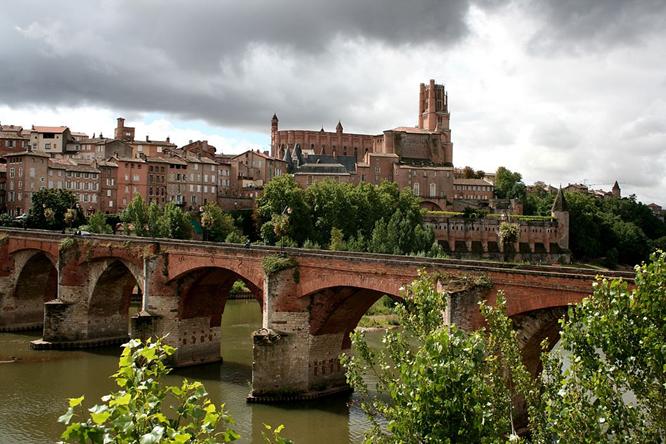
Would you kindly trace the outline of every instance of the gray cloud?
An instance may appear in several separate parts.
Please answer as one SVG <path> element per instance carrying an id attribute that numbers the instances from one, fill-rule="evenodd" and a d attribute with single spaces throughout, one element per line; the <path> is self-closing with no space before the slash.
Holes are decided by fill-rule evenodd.
<path id="1" fill-rule="evenodd" d="M 534 52 L 545 55 L 563 51 L 584 52 L 607 49 L 617 45 L 629 45 L 640 44 L 648 36 L 658 31 L 662 31 L 666 24 L 666 3 L 662 0 L 641 0 L 637 1 L 625 0 L 544 0 L 529 2 L 527 8 L 543 20 L 542 28 L 531 39 L 530 46 Z"/>
<path id="2" fill-rule="evenodd" d="M 415 124 L 417 83 L 433 78 L 446 83 L 450 93 L 456 161 L 489 170 L 501 164 L 521 170 L 526 177 L 566 183 L 587 178 L 600 183 L 617 179 L 654 198 L 664 193 L 646 185 L 645 169 L 657 176 L 666 166 L 663 98 L 666 92 L 661 51 L 666 41 L 666 3 L 662 0 L 627 1 L 617 0 L 452 0 L 230 1 L 176 0 L 166 3 L 155 0 L 19 0 L 3 2 L 0 18 L 0 104 L 16 108 L 91 105 L 131 117 L 144 112 L 168 114 L 168 119 L 201 119 L 213 125 L 267 133 L 271 114 L 278 112 L 282 128 L 333 128 L 339 118 L 347 131 L 378 132 L 388 127 Z M 44 123 L 77 125 L 64 115 Z M 639 156 L 651 156 L 648 163 Z"/>
<path id="3" fill-rule="evenodd" d="M 313 82 L 312 72 L 325 65 L 332 75 L 331 60 L 339 57 L 332 43 L 352 40 L 390 47 L 444 46 L 459 41 L 466 33 L 465 16 L 469 6 L 466 0 L 424 0 L 413 2 L 374 0 L 313 1 L 303 2 L 292 0 L 278 2 L 181 0 L 164 3 L 150 0 L 98 1 L 55 2 L 23 1 L 3 6 L 3 15 L 0 19 L 0 41 L 12 43 L 0 46 L 4 69 L 0 73 L 0 84 L 12 86 L 0 91 L 0 100 L 9 105 L 42 104 L 101 104 L 115 109 L 174 113 L 186 118 L 202 118 L 212 123 L 256 129 L 263 126 L 274 110 L 296 107 L 292 117 L 307 124 L 331 120 L 330 109 L 339 110 L 356 98 L 354 87 L 333 90 L 326 103 L 319 97 L 303 97 L 298 90 L 308 90 L 298 83 Z M 277 51 L 276 57 L 266 59 L 260 71 L 263 78 L 248 89 L 242 80 L 247 74 L 247 61 L 262 50 Z M 271 76 L 283 76 L 284 91 L 282 95 L 268 90 L 275 84 Z M 289 69 L 270 66 L 281 58 L 293 64 Z M 331 80 L 323 77 L 316 80 L 330 90 Z"/>

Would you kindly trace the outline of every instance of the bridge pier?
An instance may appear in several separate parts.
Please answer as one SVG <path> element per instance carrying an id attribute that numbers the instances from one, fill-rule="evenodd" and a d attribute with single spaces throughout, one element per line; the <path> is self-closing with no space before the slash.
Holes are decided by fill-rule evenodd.
<path id="1" fill-rule="evenodd" d="M 252 390 L 247 400 L 251 402 L 274 402 L 311 399 L 342 392 L 350 391 L 339 357 L 345 334 L 339 333 L 320 335 L 312 335 L 310 331 L 310 322 L 311 312 L 307 298 L 289 297 L 298 294 L 297 272 L 291 268 L 264 277 L 264 287 L 263 324 L 261 329 L 253 333 L 253 357 Z"/>

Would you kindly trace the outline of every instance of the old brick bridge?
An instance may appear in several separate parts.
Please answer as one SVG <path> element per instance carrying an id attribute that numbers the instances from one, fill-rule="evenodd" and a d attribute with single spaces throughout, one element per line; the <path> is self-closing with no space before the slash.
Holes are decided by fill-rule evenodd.
<path id="1" fill-rule="evenodd" d="M 232 282 L 243 280 L 255 296 L 263 313 L 262 328 L 254 334 L 253 399 L 269 400 L 281 397 L 308 398 L 346 389 L 344 374 L 337 357 L 351 346 L 348 336 L 368 308 L 384 294 L 399 299 L 401 287 L 416 278 L 418 268 L 442 273 L 442 285 L 451 291 L 447 320 L 468 329 L 482 325 L 477 303 L 483 297 L 492 302 L 498 290 L 506 292 L 508 313 L 516 323 L 527 363 L 536 371 L 539 344 L 543 338 L 557 336 L 557 320 L 567 305 L 577 302 L 590 293 L 594 271 L 566 268 L 338 252 L 286 249 L 288 256 L 294 259 L 294 266 L 266 275 L 262 260 L 279 252 L 279 248 L 240 246 L 162 239 L 110 236 L 67 237 L 51 231 L 0 230 L 0 331 L 43 327 L 43 340 L 32 343 L 35 348 L 75 348 L 117 343 L 131 337 L 167 336 L 167 342 L 177 347 L 175 365 L 188 365 L 218 361 L 224 344 L 219 325 Z M 456 282 L 482 277 L 492 285 L 469 290 L 456 291 Z M 129 318 L 130 295 L 137 287 L 142 297 L 141 312 Z M 608 273 L 609 277 L 632 279 L 632 273 Z"/>

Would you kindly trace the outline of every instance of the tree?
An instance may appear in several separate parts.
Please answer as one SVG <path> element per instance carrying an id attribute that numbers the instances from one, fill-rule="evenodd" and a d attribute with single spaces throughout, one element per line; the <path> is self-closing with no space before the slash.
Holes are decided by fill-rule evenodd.
<path id="1" fill-rule="evenodd" d="M 347 246 L 342 232 L 339 228 L 334 227 L 331 229 L 330 242 L 329 249 L 335 251 L 343 251 L 347 250 Z"/>
<path id="2" fill-rule="evenodd" d="M 386 331 L 383 339 L 384 349 L 376 351 L 370 350 L 361 333 L 353 333 L 354 356 L 343 356 L 342 361 L 347 370 L 347 379 L 361 397 L 361 408 L 371 421 L 371 427 L 366 434 L 366 442 L 420 442 L 498 442 L 515 435 L 513 423 L 513 400 L 515 396 L 523 396 L 531 407 L 538 392 L 522 361 L 510 320 L 506 316 L 502 296 L 498 297 L 498 308 L 482 307 L 490 329 L 468 333 L 456 327 L 443 325 L 443 314 L 446 307 L 446 296 L 436 291 L 434 276 L 422 274 L 403 292 L 404 302 L 394 307 L 403 329 Z M 366 380 L 363 376 L 368 371 L 377 382 L 378 396 L 370 396 Z M 472 289 L 477 285 L 471 284 L 467 289 Z"/>
<path id="3" fill-rule="evenodd" d="M 635 288 L 630 288 L 626 281 L 597 280 L 593 294 L 569 311 L 568 320 L 563 324 L 559 351 L 553 353 L 544 361 L 545 387 L 543 392 L 545 433 L 541 434 L 545 442 L 664 442 L 666 438 L 666 253 L 659 251 L 651 255 L 650 262 L 636 268 Z M 569 363 L 568 368 L 563 369 L 565 361 Z"/>
<path id="4" fill-rule="evenodd" d="M 58 420 L 67 426 L 61 437 L 66 443 L 136 443 L 205 444 L 234 442 L 241 436 L 229 427 L 235 421 L 225 411 L 224 404 L 217 406 L 211 402 L 202 383 L 185 379 L 180 386 L 166 386 L 160 380 L 171 371 L 165 363 L 176 350 L 160 341 L 149 340 L 145 343 L 134 339 L 125 344 L 119 362 L 119 368 L 113 377 L 120 390 L 102 397 L 102 403 L 88 409 L 89 416 L 80 422 L 74 421 L 82 407 L 84 396 L 69 399 L 68 410 Z M 265 424 L 267 433 L 263 433 L 265 443 L 288 444 L 293 442 L 282 436 L 283 425 L 273 428 Z"/>
<path id="5" fill-rule="evenodd" d="M 499 167 L 496 172 L 495 185 L 495 192 L 498 198 L 507 199 L 517 198 L 518 199 L 523 199 L 525 194 L 525 188 L 522 182 L 522 175 L 517 172 L 513 172 L 504 167 Z"/>
<path id="6" fill-rule="evenodd" d="M 112 233 L 112 229 L 110 225 L 107 224 L 106 217 L 102 212 L 97 212 L 89 217 L 88 222 L 86 226 L 81 228 L 92 233 L 104 234 L 108 234 Z"/>
<path id="7" fill-rule="evenodd" d="M 215 203 L 208 203 L 203 206 L 204 210 L 201 216 L 201 222 L 203 227 L 207 230 L 208 236 L 208 240 L 216 242 L 224 242 L 229 234 L 236 230 L 234 223 L 233 217 L 229 214 L 225 212 Z"/>
<path id="8" fill-rule="evenodd" d="M 140 194 L 136 194 L 132 200 L 121 214 L 121 221 L 127 225 L 131 224 L 134 232 L 137 236 L 148 236 L 148 226 L 149 220 L 148 209 Z"/>
<path id="9" fill-rule="evenodd" d="M 65 221 L 65 214 L 69 208 L 73 210 L 71 224 L 73 226 L 77 226 L 85 223 L 85 218 L 80 211 L 76 211 L 78 200 L 76 196 L 70 190 L 56 189 L 43 189 L 36 192 L 32 195 L 32 205 L 29 211 L 27 225 L 31 227 L 54 229 L 62 229 L 67 225 Z M 47 217 L 50 213 L 53 216 Z"/>
<path id="10" fill-rule="evenodd" d="M 291 175 L 284 175 L 272 179 L 265 187 L 262 193 L 257 200 L 257 211 L 260 221 L 260 226 L 271 221 L 274 215 L 283 215 L 286 209 L 291 209 L 287 230 L 287 236 L 295 241 L 300 245 L 309 238 L 312 231 L 312 221 L 310 215 L 310 209 L 305 198 L 305 191 L 295 181 Z M 263 238 L 264 230 L 262 226 L 261 231 Z"/>
<path id="11" fill-rule="evenodd" d="M 161 210 L 158 216 L 157 222 L 158 226 L 158 236 L 160 237 L 176 239 L 190 239 L 192 236 L 192 227 L 190 215 L 179 207 L 172 203 L 167 203 Z"/>

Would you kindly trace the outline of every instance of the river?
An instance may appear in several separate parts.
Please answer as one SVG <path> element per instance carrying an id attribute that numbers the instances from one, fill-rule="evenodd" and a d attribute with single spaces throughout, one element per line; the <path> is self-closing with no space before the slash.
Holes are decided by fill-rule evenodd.
<path id="1" fill-rule="evenodd" d="M 222 321 L 222 355 L 225 363 L 199 366 L 175 370 L 165 382 L 178 385 L 183 377 L 202 381 L 214 402 L 224 404 L 237 423 L 233 427 L 241 436 L 241 443 L 260 442 L 264 423 L 275 425 L 284 424 L 286 429 L 283 434 L 298 443 L 310 443 L 324 440 L 328 444 L 361 442 L 367 423 L 363 414 L 352 402 L 355 397 L 347 395 L 315 401 L 278 405 L 246 404 L 245 399 L 250 389 L 252 354 L 251 332 L 261 326 L 261 313 L 256 301 L 227 301 Z M 41 336 L 40 332 L 28 333 L 0 333 L 0 361 L 8 360 L 13 356 L 19 359 L 14 363 L 0 364 L 0 444 L 56 443 L 63 428 L 56 418 L 66 411 L 67 398 L 85 395 L 85 406 L 90 407 L 104 394 L 115 390 L 116 386 L 109 377 L 116 370 L 120 348 L 114 347 L 81 351 L 32 351 L 28 342 Z M 369 343 L 379 344 L 381 333 L 368 333 Z"/>

